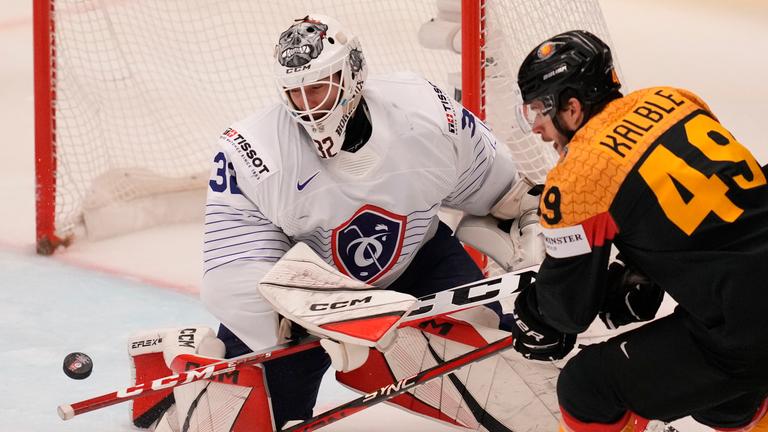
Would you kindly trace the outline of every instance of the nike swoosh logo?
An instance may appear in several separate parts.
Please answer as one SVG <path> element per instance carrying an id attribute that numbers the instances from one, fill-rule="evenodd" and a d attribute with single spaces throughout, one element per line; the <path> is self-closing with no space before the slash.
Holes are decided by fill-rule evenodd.
<path id="1" fill-rule="evenodd" d="M 620 344 L 620 348 L 621 350 L 627 358 L 628 359 L 630 358 L 626 350 L 626 347 L 627 341 L 625 341 Z"/>
<path id="2" fill-rule="evenodd" d="M 319 171 L 317 171 L 317 172 L 307 179 L 306 181 L 297 183 L 297 188 L 300 192 L 301 191 L 321 172 Z"/>

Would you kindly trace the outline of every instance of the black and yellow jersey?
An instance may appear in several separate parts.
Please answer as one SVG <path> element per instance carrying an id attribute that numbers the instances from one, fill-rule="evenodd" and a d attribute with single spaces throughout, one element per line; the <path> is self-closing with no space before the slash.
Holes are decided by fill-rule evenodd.
<path id="1" fill-rule="evenodd" d="M 765 174 L 751 153 L 721 125 L 703 101 L 686 90 L 662 87 L 641 90 L 611 102 L 574 135 L 567 153 L 549 173 L 540 206 L 547 251 L 536 285 L 541 317 L 563 332 L 581 332 L 593 321 L 605 297 L 605 273 L 612 243 L 626 260 L 645 273 L 675 299 L 690 319 L 692 330 L 716 350 L 732 350 L 735 355 L 756 346 L 768 352 L 768 208 L 768 188 Z"/>

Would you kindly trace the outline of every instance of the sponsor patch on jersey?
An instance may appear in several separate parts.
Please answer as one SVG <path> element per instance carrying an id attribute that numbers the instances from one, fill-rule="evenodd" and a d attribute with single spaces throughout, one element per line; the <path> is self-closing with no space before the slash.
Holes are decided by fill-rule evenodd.
<path id="1" fill-rule="evenodd" d="M 275 165 L 269 155 L 263 151 L 259 150 L 234 128 L 228 128 L 222 133 L 220 138 L 231 144 L 235 151 L 243 160 L 250 176 L 256 180 L 257 184 L 276 172 Z M 238 176 L 242 175 L 238 170 Z"/>
<path id="2" fill-rule="evenodd" d="M 334 262 L 339 270 L 349 276 L 367 283 L 373 283 L 391 269 L 397 261 L 401 253 L 407 220 L 406 216 L 399 215 L 372 205 L 364 205 L 347 221 L 333 229 L 331 245 Z"/>
<path id="3" fill-rule="evenodd" d="M 445 113 L 447 124 L 448 132 L 453 134 L 457 134 L 457 127 L 456 112 L 450 98 L 447 97 L 441 89 L 432 83 L 428 81 L 437 95 L 437 97 L 442 106 Z"/>
<path id="4" fill-rule="evenodd" d="M 581 255 L 592 252 L 589 241 L 582 225 L 578 225 L 560 228 L 543 228 L 546 251 L 548 255 L 557 258 L 563 258 Z"/>

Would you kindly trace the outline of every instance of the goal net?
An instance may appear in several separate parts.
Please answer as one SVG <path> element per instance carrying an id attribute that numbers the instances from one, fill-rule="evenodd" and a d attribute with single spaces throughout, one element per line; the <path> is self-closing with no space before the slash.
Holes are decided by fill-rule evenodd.
<path id="1" fill-rule="evenodd" d="M 408 70 L 419 73 L 451 92 L 462 87 L 462 31 L 470 18 L 486 34 L 471 38 L 483 54 L 473 75 L 481 90 L 475 102 L 463 101 L 475 111 L 485 110 L 488 122 L 500 140 L 506 143 L 521 171 L 540 181 L 556 159 L 550 147 L 516 129 L 513 109 L 519 98 L 515 77 L 520 62 L 537 43 L 557 33 L 572 29 L 587 29 L 610 41 L 597 0 L 336 0 L 332 1 L 176 0 L 35 0 L 35 67 L 38 251 L 45 254 L 77 237 L 104 238 L 162 223 L 201 220 L 212 148 L 220 131 L 232 122 L 279 100 L 271 74 L 272 56 L 277 36 L 295 19 L 312 12 L 333 16 L 361 38 L 371 76 Z M 461 4 L 477 7 L 484 15 L 468 17 Z"/>

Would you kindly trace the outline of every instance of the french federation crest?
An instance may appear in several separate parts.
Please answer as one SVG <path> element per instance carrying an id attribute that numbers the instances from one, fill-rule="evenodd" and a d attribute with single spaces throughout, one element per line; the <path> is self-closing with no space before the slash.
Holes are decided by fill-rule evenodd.
<path id="1" fill-rule="evenodd" d="M 385 274 L 397 261 L 401 253 L 407 217 L 395 214 L 372 205 L 364 205 L 351 218 L 339 226 L 333 229 L 331 242 L 334 262 L 339 270 L 349 276 L 367 283 L 372 283 Z"/>

